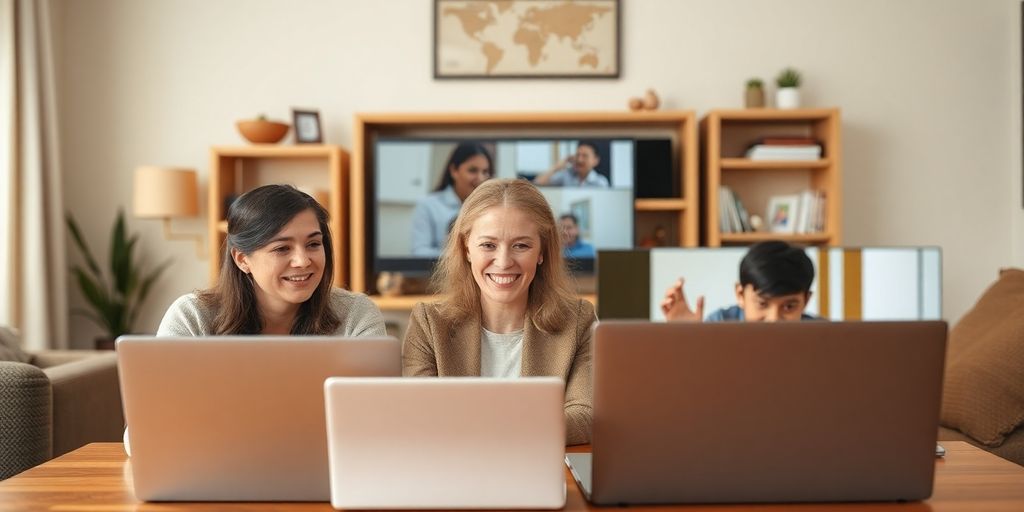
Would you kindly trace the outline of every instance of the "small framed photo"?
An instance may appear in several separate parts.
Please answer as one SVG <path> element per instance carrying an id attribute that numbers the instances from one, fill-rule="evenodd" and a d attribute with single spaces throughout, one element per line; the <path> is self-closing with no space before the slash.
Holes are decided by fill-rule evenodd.
<path id="1" fill-rule="evenodd" d="M 323 143 L 319 112 L 314 110 L 303 110 L 293 109 L 293 121 L 295 137 L 295 142 L 300 144 L 307 143 Z"/>
<path id="2" fill-rule="evenodd" d="M 795 233 L 798 213 L 799 196 L 795 195 L 787 195 L 783 196 L 772 196 L 769 200 L 766 218 L 770 232 L 777 233 Z"/>

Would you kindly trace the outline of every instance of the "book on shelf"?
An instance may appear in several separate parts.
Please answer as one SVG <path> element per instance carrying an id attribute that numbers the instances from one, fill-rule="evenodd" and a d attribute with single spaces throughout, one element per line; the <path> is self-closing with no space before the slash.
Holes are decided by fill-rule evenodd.
<path id="1" fill-rule="evenodd" d="M 822 157 L 822 144 L 816 138 L 803 136 L 770 136 L 757 139 L 747 150 L 746 157 L 753 160 L 816 160 Z"/>
<path id="2" fill-rule="evenodd" d="M 740 233 L 753 231 L 749 218 L 749 214 L 737 195 L 728 186 L 721 186 L 719 190 L 719 228 L 722 233 Z"/>
<path id="3" fill-rule="evenodd" d="M 812 137 L 800 136 L 769 136 L 757 139 L 754 145 L 783 146 L 803 146 L 820 145 L 820 142 L 816 139 Z"/>
<path id="4" fill-rule="evenodd" d="M 820 145 L 801 145 L 781 146 L 755 145 L 747 150 L 746 157 L 752 160 L 817 160 L 821 158 L 822 154 L 822 149 Z"/>

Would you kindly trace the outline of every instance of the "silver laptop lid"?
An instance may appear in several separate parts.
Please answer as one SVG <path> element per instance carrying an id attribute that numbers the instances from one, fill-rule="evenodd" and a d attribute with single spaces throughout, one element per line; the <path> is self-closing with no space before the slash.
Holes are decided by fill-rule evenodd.
<path id="1" fill-rule="evenodd" d="M 328 377 L 342 375 L 400 376 L 400 343 L 394 339 L 350 339 L 322 337 L 261 337 L 160 338 L 128 336 L 119 338 L 117 348 L 121 389 L 132 449 L 131 464 L 136 497 L 144 500 L 225 501 L 326 501 L 329 496 L 323 393 L 323 383 Z"/>
<path id="2" fill-rule="evenodd" d="M 556 377 L 532 377 L 516 379 L 468 378 L 423 378 L 383 379 L 333 378 L 325 382 L 331 478 L 331 502 L 335 508 L 385 509 L 490 508 L 560 509 L 565 503 L 565 471 L 562 463 L 565 439 L 564 382 Z"/>
<path id="3" fill-rule="evenodd" d="M 594 350 L 593 502 L 602 504 L 625 503 L 755 502 L 919 500 L 931 495 L 946 335 L 945 322 L 812 322 L 765 324 L 741 323 L 657 323 L 608 321 L 596 327 Z"/>

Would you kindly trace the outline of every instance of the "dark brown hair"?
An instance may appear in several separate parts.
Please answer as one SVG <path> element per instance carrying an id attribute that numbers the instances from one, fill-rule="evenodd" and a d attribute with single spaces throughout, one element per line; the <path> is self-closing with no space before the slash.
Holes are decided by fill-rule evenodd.
<path id="1" fill-rule="evenodd" d="M 528 181 L 516 179 L 492 179 L 483 183 L 472 192 L 463 205 L 431 279 L 432 289 L 443 294 L 446 306 L 452 308 L 460 317 L 481 315 L 480 290 L 473 276 L 467 256 L 469 235 L 474 223 L 490 209 L 501 207 L 514 208 L 524 213 L 538 228 L 543 259 L 528 290 L 527 312 L 538 330 L 548 333 L 560 332 L 570 321 L 577 298 L 563 257 L 558 228 L 548 202 L 535 186 Z"/>
<path id="2" fill-rule="evenodd" d="M 328 224 L 328 213 L 314 198 L 290 185 L 266 185 L 242 194 L 231 205 L 228 211 L 228 233 L 223 252 L 219 279 L 215 286 L 198 293 L 200 303 L 215 312 L 212 332 L 219 335 L 260 334 L 263 326 L 258 307 L 254 280 L 250 274 L 242 272 L 234 262 L 232 249 L 248 255 L 265 246 L 296 216 L 305 211 L 312 211 L 318 220 L 325 256 L 324 271 L 318 286 L 310 298 L 301 304 L 290 333 L 294 335 L 321 335 L 334 333 L 341 322 L 330 306 L 333 276 L 332 239 Z"/>
<path id="3" fill-rule="evenodd" d="M 494 171 L 494 167 L 493 160 L 490 153 L 484 145 L 478 142 L 468 141 L 459 143 L 452 151 L 446 164 L 439 182 L 434 191 L 441 191 L 454 184 L 454 180 L 451 175 L 452 169 L 456 169 L 466 161 L 475 156 L 480 155 L 484 156 L 488 163 L 489 171 L 489 175 L 493 177 Z"/>

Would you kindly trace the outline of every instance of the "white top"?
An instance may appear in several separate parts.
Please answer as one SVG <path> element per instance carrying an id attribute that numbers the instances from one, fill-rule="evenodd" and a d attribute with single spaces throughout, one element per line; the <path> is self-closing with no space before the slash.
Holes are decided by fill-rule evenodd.
<path id="1" fill-rule="evenodd" d="M 491 332 L 486 329 L 482 329 L 481 342 L 481 377 L 521 377 L 522 350 L 524 331 L 520 330 L 510 333 L 501 334 Z"/>
<path id="2" fill-rule="evenodd" d="M 457 216 L 463 204 L 451 185 L 442 190 L 434 192 L 420 199 L 417 203 L 413 212 L 411 231 L 411 249 L 414 256 L 434 257 L 439 255 L 447 239 L 450 226 Z"/>
<path id="3" fill-rule="evenodd" d="M 364 294 L 350 292 L 339 288 L 332 288 L 330 306 L 340 320 L 338 329 L 331 335 L 357 337 L 381 337 L 387 335 L 382 314 L 375 304 Z M 215 312 L 204 307 L 193 292 L 179 297 L 168 309 L 157 330 L 156 336 L 208 336 L 213 335 L 212 329 Z"/>
<path id="4" fill-rule="evenodd" d="M 574 169 L 568 168 L 557 172 L 550 178 L 549 185 L 554 186 L 590 188 L 609 188 L 610 184 L 607 178 L 603 175 L 592 169 L 587 174 L 585 178 L 581 181 Z"/>

